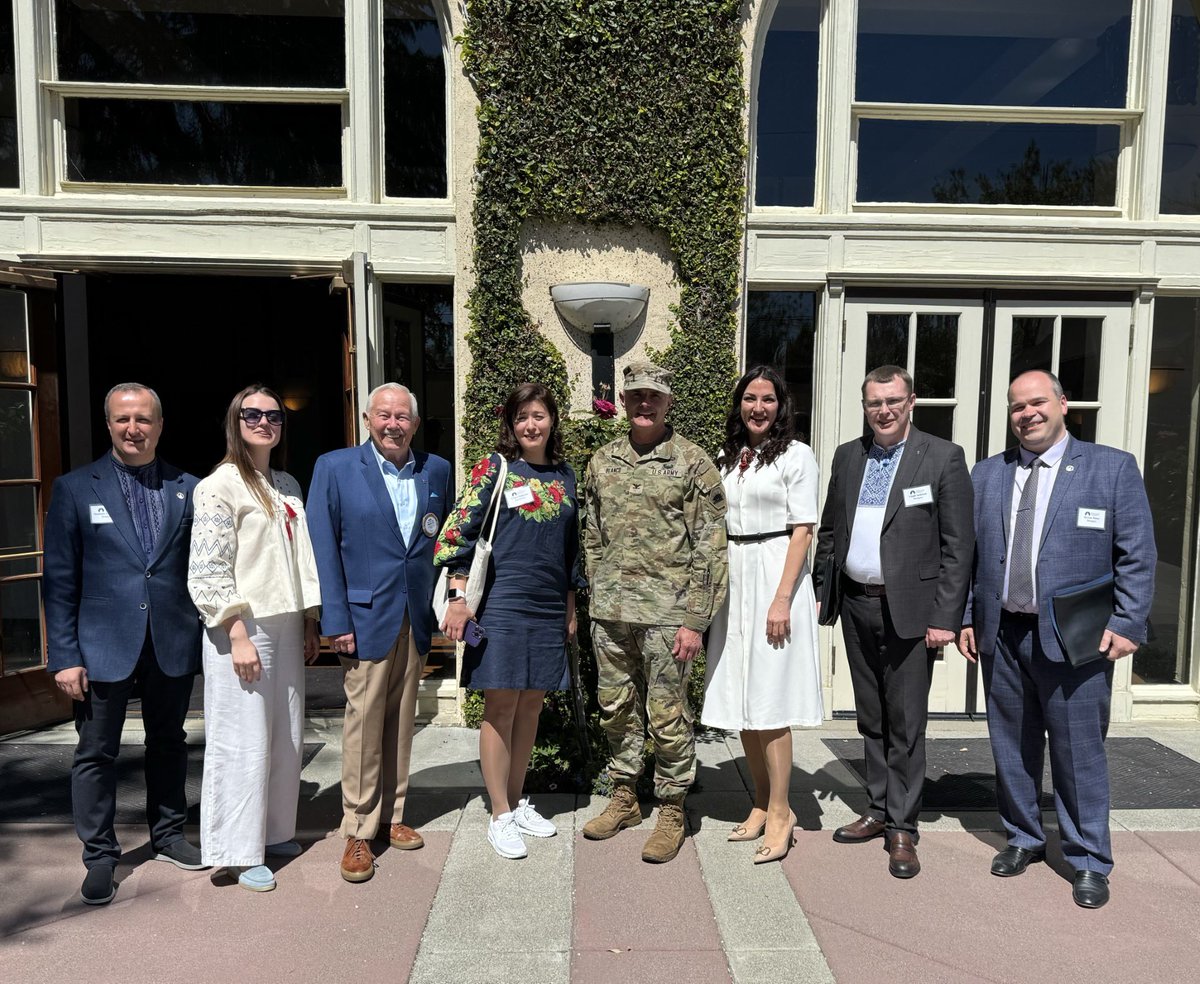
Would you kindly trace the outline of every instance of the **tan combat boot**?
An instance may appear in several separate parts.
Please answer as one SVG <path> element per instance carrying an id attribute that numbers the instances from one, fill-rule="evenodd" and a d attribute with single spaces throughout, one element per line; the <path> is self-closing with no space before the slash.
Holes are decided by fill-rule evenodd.
<path id="1" fill-rule="evenodd" d="M 644 845 L 642 856 L 643 861 L 651 863 L 664 863 L 674 859 L 683 845 L 685 825 L 682 799 L 674 802 L 660 801 L 656 828 Z"/>
<path id="2" fill-rule="evenodd" d="M 582 827 L 585 838 L 595 840 L 609 839 L 624 828 L 638 825 L 643 821 L 635 789 L 631 785 L 615 784 L 612 798 L 603 812 Z"/>

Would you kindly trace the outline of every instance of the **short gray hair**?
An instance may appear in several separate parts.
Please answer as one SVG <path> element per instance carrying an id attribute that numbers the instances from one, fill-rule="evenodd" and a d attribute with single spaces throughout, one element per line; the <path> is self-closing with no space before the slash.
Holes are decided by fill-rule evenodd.
<path id="1" fill-rule="evenodd" d="M 1021 376 L 1032 373 L 1037 373 L 1043 375 L 1049 380 L 1055 397 L 1060 398 L 1065 397 L 1065 392 L 1061 382 L 1057 376 L 1048 370 L 1042 369 L 1031 369 L 1020 372 L 1010 380 L 1009 389 L 1011 389 L 1012 384 Z"/>
<path id="2" fill-rule="evenodd" d="M 109 390 L 104 399 L 103 407 L 105 420 L 108 421 L 110 401 L 115 394 L 127 392 L 145 392 L 151 396 L 157 416 L 161 420 L 163 415 L 161 401 L 155 390 L 148 386 L 137 382 L 128 382 L 115 385 Z"/>
<path id="3" fill-rule="evenodd" d="M 410 412 L 411 416 L 418 419 L 420 417 L 417 398 L 409 388 L 397 382 L 385 382 L 371 390 L 368 396 L 366 407 L 368 413 L 376 396 L 383 392 L 396 392 L 408 396 L 410 403 Z"/>

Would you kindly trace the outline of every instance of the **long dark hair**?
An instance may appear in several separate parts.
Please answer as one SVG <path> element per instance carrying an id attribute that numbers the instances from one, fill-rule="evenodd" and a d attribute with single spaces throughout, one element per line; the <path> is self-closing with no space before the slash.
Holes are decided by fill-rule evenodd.
<path id="1" fill-rule="evenodd" d="M 261 384 L 255 383 L 244 388 L 233 397 L 226 414 L 224 425 L 226 452 L 218 467 L 228 462 L 235 465 L 244 483 L 269 514 L 274 513 L 274 504 L 268 483 L 255 468 L 251 457 L 240 431 L 240 413 L 243 402 L 248 396 L 260 394 L 274 400 L 284 416 L 279 443 L 271 450 L 270 467 L 281 470 L 286 466 L 286 410 L 282 400 L 275 391 Z"/>
<path id="2" fill-rule="evenodd" d="M 726 438 L 716 462 L 724 472 L 732 469 L 743 448 L 749 445 L 748 432 L 741 414 L 741 403 L 746 390 L 751 383 L 759 379 L 767 379 L 774 388 L 778 404 L 778 413 L 764 440 L 758 447 L 756 457 L 756 469 L 775 460 L 794 439 L 793 403 L 786 384 L 781 375 L 771 366 L 759 365 L 746 372 L 739 380 L 735 387 L 732 398 L 732 406 L 726 418 Z"/>
<path id="3" fill-rule="evenodd" d="M 515 388 L 508 396 L 504 404 L 499 436 L 495 449 L 511 462 L 522 455 L 521 447 L 515 432 L 515 418 L 522 406 L 533 401 L 540 401 L 546 408 L 552 420 L 546 447 L 547 458 L 551 464 L 563 460 L 562 439 L 559 427 L 559 414 L 554 396 L 548 388 L 539 383 L 524 383 Z"/>

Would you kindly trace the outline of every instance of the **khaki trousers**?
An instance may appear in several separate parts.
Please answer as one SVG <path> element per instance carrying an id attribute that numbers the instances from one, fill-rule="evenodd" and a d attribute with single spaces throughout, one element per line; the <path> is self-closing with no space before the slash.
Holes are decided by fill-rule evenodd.
<path id="1" fill-rule="evenodd" d="M 373 840 L 381 828 L 402 821 L 408 783 L 416 701 L 425 658 L 418 653 L 412 640 L 409 621 L 406 617 L 396 641 L 384 659 L 374 662 L 341 656 L 346 702 L 344 722 L 342 776 L 343 819 L 340 830 L 341 836 Z"/>

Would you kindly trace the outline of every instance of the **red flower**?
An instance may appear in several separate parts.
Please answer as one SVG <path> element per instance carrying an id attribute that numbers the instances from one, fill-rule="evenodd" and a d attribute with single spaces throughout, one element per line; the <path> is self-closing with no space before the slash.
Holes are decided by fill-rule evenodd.
<path id="1" fill-rule="evenodd" d="M 491 460 L 489 455 L 478 462 L 474 467 L 471 473 L 471 480 L 473 484 L 477 484 L 481 479 L 487 475 L 491 467 Z"/>
<path id="2" fill-rule="evenodd" d="M 446 542 L 453 544 L 459 543 L 460 535 L 457 530 L 451 528 L 445 530 L 442 535 Z"/>
<path id="3" fill-rule="evenodd" d="M 468 509 L 464 508 L 458 510 L 459 518 L 465 521 L 469 519 L 470 514 Z"/>
<path id="4" fill-rule="evenodd" d="M 533 512 L 542 506 L 542 500 L 535 491 L 533 492 L 531 501 L 521 506 L 520 508 L 526 511 Z"/>
<path id="5" fill-rule="evenodd" d="M 502 417 L 504 414 L 504 407 L 502 404 L 498 404 L 493 407 L 493 412 L 496 417 Z"/>
<path id="6" fill-rule="evenodd" d="M 564 497 L 564 491 L 557 483 L 549 485 L 548 492 L 554 503 L 561 503 Z"/>
<path id="7" fill-rule="evenodd" d="M 596 414 L 603 419 L 613 419 L 617 414 L 617 408 L 612 402 L 601 399 L 593 399 L 593 409 Z"/>

